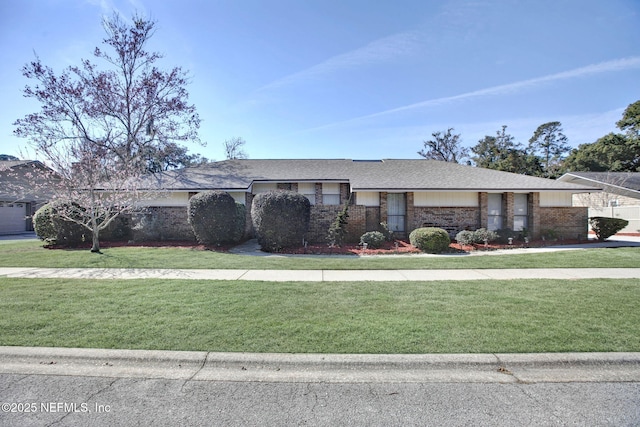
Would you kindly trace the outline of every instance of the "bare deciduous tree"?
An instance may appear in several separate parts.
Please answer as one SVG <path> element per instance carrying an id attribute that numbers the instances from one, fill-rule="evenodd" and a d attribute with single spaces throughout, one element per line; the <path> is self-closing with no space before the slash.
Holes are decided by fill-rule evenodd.
<path id="1" fill-rule="evenodd" d="M 115 14 L 110 18 L 104 18 L 103 23 L 107 36 L 104 40 L 108 52 L 96 47 L 93 55 L 108 65 L 103 70 L 88 60 L 81 60 L 81 66 L 68 67 L 59 75 L 37 58 L 23 68 L 23 75 L 36 83 L 24 89 L 24 95 L 39 102 L 41 110 L 16 121 L 14 134 L 27 139 L 37 155 L 58 173 L 57 183 L 51 182 L 52 199 L 66 206 L 79 205 L 78 209 L 60 214 L 92 231 L 93 239 L 92 251 L 99 251 L 99 233 L 119 214 L 130 212 L 136 204 L 139 194 L 136 187 L 142 176 L 157 168 L 158 153 L 174 149 L 180 141 L 200 142 L 197 133 L 201 121 L 194 106 L 188 103 L 187 74 L 179 67 L 164 72 L 155 66 L 156 61 L 161 58 L 160 54 L 145 50 L 145 46 L 154 33 L 155 22 L 136 16 L 129 25 Z"/>
<path id="2" fill-rule="evenodd" d="M 424 148 L 418 152 L 419 155 L 427 159 L 458 163 L 461 163 L 469 154 L 469 149 L 461 146 L 460 134 L 452 134 L 453 128 L 449 128 L 445 133 L 439 131 L 432 133 L 433 138 L 432 140 L 424 141 Z"/>
<path id="3" fill-rule="evenodd" d="M 229 139 L 224 142 L 225 155 L 227 159 L 244 159 L 248 158 L 248 156 L 242 147 L 247 143 L 244 139 L 240 137 L 234 137 Z"/>

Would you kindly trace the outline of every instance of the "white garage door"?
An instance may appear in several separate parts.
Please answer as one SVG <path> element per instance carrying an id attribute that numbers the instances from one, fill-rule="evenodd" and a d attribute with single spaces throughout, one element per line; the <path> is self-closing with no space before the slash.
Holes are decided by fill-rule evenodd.
<path id="1" fill-rule="evenodd" d="M 24 203 L 0 202 L 0 234 L 8 234 L 24 232 L 26 229 L 26 204 Z"/>

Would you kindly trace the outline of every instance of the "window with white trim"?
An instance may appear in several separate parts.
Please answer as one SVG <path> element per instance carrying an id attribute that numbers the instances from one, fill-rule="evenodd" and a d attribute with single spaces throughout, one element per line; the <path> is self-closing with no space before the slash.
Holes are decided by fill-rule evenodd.
<path id="1" fill-rule="evenodd" d="M 514 225 L 513 227 L 514 231 L 521 231 L 528 227 L 528 194 L 520 193 L 514 193 Z"/>
<path id="2" fill-rule="evenodd" d="M 340 205 L 340 183 L 322 183 L 322 199 L 324 205 Z"/>
<path id="3" fill-rule="evenodd" d="M 303 195 L 309 200 L 311 205 L 315 205 L 315 183 L 298 183 L 298 192 Z"/>
<path id="4" fill-rule="evenodd" d="M 498 230 L 503 228 L 503 204 L 503 193 L 488 193 L 488 229 L 493 231 Z"/>

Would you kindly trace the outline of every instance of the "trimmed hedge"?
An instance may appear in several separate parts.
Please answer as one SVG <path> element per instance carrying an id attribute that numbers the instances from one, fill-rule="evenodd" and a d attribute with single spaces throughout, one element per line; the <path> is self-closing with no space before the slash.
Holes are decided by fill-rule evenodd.
<path id="1" fill-rule="evenodd" d="M 591 227 L 595 233 L 597 238 L 602 241 L 614 235 L 618 232 L 623 229 L 628 225 L 629 221 L 620 218 L 600 217 L 590 217 L 589 222 Z"/>
<path id="2" fill-rule="evenodd" d="M 34 228 L 37 236 L 48 243 L 66 246 L 76 246 L 86 240 L 86 238 L 91 239 L 91 233 L 87 228 L 75 222 L 64 219 L 57 214 L 59 210 L 72 208 L 74 210 L 83 210 L 80 206 L 74 203 L 70 205 L 62 203 L 51 202 L 42 206 L 41 208 L 37 210 L 33 218 Z"/>
<path id="3" fill-rule="evenodd" d="M 360 239 L 360 244 L 366 243 L 368 246 L 368 248 L 375 249 L 381 247 L 386 240 L 384 234 L 378 231 L 371 231 L 363 234 Z"/>
<path id="4" fill-rule="evenodd" d="M 51 203 L 47 203 L 38 209 L 35 213 L 32 219 L 35 233 L 42 240 L 48 242 L 55 242 L 57 235 L 57 233 L 52 221 L 53 211 L 53 207 Z"/>
<path id="5" fill-rule="evenodd" d="M 309 200 L 301 194 L 286 190 L 278 190 L 259 194 L 254 198 L 251 209 L 251 213 L 254 229 L 259 243 L 265 252 L 276 252 L 288 247 L 300 246 L 309 228 L 311 206 Z"/>
<path id="6" fill-rule="evenodd" d="M 437 254 L 445 251 L 448 249 L 451 242 L 447 231 L 440 228 L 430 227 L 422 227 L 424 228 L 419 228 L 412 231 L 409 236 L 410 243 L 417 248 L 424 252 Z"/>
<path id="7" fill-rule="evenodd" d="M 242 238 L 244 233 L 246 208 L 242 205 L 238 204 L 229 193 L 222 191 L 206 191 L 197 194 L 190 198 L 187 211 L 188 221 L 199 243 L 207 245 L 219 245 L 227 243 L 234 243 L 239 242 Z"/>

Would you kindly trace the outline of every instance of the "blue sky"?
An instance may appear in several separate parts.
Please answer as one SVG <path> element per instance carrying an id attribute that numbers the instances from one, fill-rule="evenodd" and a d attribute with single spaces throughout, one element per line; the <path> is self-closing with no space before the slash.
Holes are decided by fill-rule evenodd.
<path id="1" fill-rule="evenodd" d="M 517 141 L 526 144 L 539 124 L 560 120 L 572 146 L 591 142 L 613 131 L 626 106 L 640 99 L 640 1 L 636 0 L 402 0 L 375 2 L 359 0 L 215 0 L 205 1 L 111 0 L 2 0 L 0 10 L 0 153 L 18 155 L 27 142 L 12 136 L 13 122 L 40 107 L 22 97 L 21 90 L 28 82 L 19 69 L 36 55 L 57 71 L 91 57 L 94 47 L 99 46 L 104 35 L 100 18 L 115 11 L 129 19 L 136 10 L 159 22 L 148 50 L 163 52 L 162 67 L 181 66 L 191 74 L 190 99 L 203 119 L 200 135 L 206 146 L 190 146 L 191 151 L 222 161 L 224 140 L 240 136 L 247 141 L 245 149 L 251 158 L 414 158 L 432 133 L 453 127 L 465 146 L 474 146 L 484 135 L 494 135 L 504 124 Z"/>

